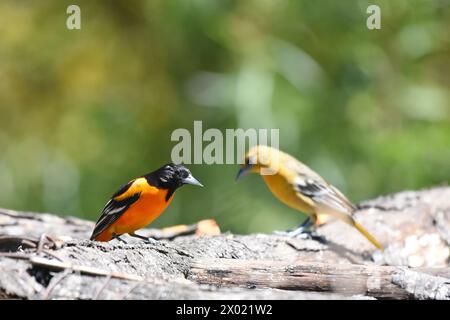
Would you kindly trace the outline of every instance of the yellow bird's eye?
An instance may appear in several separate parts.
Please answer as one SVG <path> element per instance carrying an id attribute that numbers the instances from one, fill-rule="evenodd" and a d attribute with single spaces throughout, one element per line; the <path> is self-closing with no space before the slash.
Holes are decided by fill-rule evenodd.
<path id="1" fill-rule="evenodd" d="M 249 162 L 245 163 L 248 165 L 252 165 L 257 164 L 257 157 L 255 156 L 249 156 L 247 160 Z"/>

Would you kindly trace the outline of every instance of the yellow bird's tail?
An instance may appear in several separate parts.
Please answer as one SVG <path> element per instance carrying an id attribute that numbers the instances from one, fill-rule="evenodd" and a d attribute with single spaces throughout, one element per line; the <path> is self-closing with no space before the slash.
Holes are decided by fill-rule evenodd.
<path id="1" fill-rule="evenodd" d="M 363 235 L 378 249 L 382 251 L 384 250 L 383 246 L 365 229 L 362 225 L 355 221 L 354 222 L 354 227 Z"/>
<path id="2" fill-rule="evenodd" d="M 383 246 L 360 224 L 354 220 L 352 216 L 339 211 L 331 210 L 326 211 L 322 210 L 321 209 L 319 216 L 327 215 L 330 216 L 337 218 L 350 225 L 354 227 L 369 241 L 378 249 L 382 251 L 384 250 Z"/>

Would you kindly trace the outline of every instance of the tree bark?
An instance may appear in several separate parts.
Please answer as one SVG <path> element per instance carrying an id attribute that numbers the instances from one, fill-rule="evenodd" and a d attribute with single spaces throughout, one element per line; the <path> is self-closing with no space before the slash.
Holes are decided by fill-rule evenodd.
<path id="1" fill-rule="evenodd" d="M 415 192 L 410 191 L 379 198 L 360 204 L 355 216 L 385 247 L 385 252 L 378 251 L 355 230 L 339 221 L 332 221 L 318 229 L 319 239 L 292 238 L 271 234 L 234 235 L 228 232 L 215 236 L 199 236 L 194 234 L 199 224 L 194 224 L 177 233 L 178 228 L 167 230 L 146 229 L 140 233 L 164 239 L 154 244 L 147 243 L 125 236 L 127 244 L 116 240 L 106 243 L 95 242 L 88 240 L 94 224 L 81 219 L 42 213 L 29 213 L 0 209 L 0 298 L 47 299 L 438 299 L 450 299 L 449 237 L 450 223 L 450 187 L 439 187 Z"/>

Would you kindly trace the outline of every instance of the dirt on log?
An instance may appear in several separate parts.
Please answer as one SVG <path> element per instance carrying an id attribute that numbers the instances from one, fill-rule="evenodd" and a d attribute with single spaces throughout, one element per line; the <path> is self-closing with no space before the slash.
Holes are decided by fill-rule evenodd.
<path id="1" fill-rule="evenodd" d="M 114 240 L 105 244 L 88 240 L 94 223 L 71 217 L 60 217 L 52 214 L 20 212 L 0 208 L 0 298 L 37 299 L 450 299 L 450 187 L 443 186 L 427 190 L 403 192 L 361 203 L 354 217 L 385 245 L 385 252 L 378 251 L 355 230 L 339 221 L 332 221 L 317 229 L 320 237 L 312 239 L 294 238 L 272 234 L 236 235 L 229 233 L 213 236 L 181 235 L 164 237 L 164 231 L 152 229 L 141 230 L 141 234 L 170 239 L 151 244 L 125 236 L 126 243 Z"/>

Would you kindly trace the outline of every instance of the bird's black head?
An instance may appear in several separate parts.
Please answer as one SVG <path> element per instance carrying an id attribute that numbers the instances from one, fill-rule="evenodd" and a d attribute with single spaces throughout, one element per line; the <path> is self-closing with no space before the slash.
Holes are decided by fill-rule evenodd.
<path id="1" fill-rule="evenodd" d="M 193 177 L 190 171 L 184 165 L 170 163 L 163 166 L 157 170 L 144 176 L 150 184 L 158 188 L 163 189 L 167 189 L 168 191 L 166 198 L 167 201 L 170 198 L 176 189 L 186 184 L 196 185 L 199 186 L 203 186 L 197 179 Z"/>

